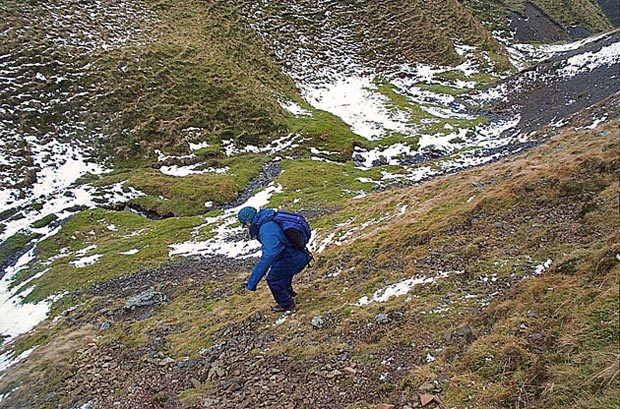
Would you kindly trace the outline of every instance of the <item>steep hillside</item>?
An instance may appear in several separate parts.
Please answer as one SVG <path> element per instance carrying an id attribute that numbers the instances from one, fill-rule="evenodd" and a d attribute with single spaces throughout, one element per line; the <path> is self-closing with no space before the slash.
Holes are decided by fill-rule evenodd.
<path id="1" fill-rule="evenodd" d="M 344 202 L 341 209 L 313 219 L 319 237 L 339 243 L 322 252 L 312 267 L 300 275 L 297 285 L 299 312 L 275 315 L 268 310 L 269 294 L 264 287 L 256 294 L 247 294 L 240 288 L 252 260 L 233 262 L 227 259 L 179 260 L 168 266 L 121 277 L 72 293 L 78 304 L 17 343 L 17 353 L 40 343 L 31 355 L 0 380 L 4 403 L 11 407 L 57 405 L 68 407 L 300 407 L 369 408 L 379 404 L 415 407 L 429 398 L 450 407 L 593 407 L 613 407 L 618 397 L 618 231 L 618 120 L 589 130 L 580 126 L 591 114 L 574 117 L 571 124 L 545 144 L 524 155 L 408 188 L 392 190 Z M 90 228 L 102 233 L 108 213 L 96 212 Z M 143 306 L 130 308 L 133 297 L 152 287 Z M 605 102 L 617 114 L 618 98 Z"/>
<path id="2" fill-rule="evenodd" d="M 601 1 L 339 1 L 110 0 L 28 2 L 8 0 L 0 11 L 0 407 L 128 408 L 147 407 L 382 408 L 612 407 L 618 397 L 618 210 L 620 71 L 620 32 L 613 30 Z M 253 294 L 242 288 L 261 248 L 236 221 L 237 210 L 247 205 L 298 210 L 312 223 L 315 262 L 296 279 L 298 312 L 274 315 L 265 283 Z M 576 42 L 540 44 L 588 36 Z"/>

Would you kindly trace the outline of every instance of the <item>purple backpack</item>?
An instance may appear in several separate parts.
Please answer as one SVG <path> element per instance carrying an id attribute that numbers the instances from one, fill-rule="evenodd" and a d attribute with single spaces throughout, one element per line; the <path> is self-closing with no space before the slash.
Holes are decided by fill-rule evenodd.
<path id="1" fill-rule="evenodd" d="M 309 225 L 305 219 L 301 214 L 295 212 L 281 211 L 277 211 L 273 219 L 278 224 L 293 247 L 299 250 L 305 251 L 311 236 L 311 230 Z"/>

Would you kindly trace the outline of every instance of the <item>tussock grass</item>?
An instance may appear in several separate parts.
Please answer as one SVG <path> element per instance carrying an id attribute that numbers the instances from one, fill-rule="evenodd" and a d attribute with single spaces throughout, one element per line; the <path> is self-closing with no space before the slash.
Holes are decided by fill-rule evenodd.
<path id="1" fill-rule="evenodd" d="M 321 253 L 313 266 L 295 278 L 299 310 L 277 325 L 282 315 L 270 313 L 271 296 L 265 284 L 251 295 L 234 286 L 243 282 L 247 272 L 231 271 L 224 284 L 218 277 L 201 283 L 178 283 L 169 302 L 153 310 L 149 319 L 119 323 L 100 340 L 106 344 L 119 344 L 138 352 L 158 333 L 169 354 L 179 360 L 200 355 L 198 351 L 233 337 L 243 343 L 260 336 L 262 344 L 258 349 L 244 351 L 244 355 L 269 359 L 292 358 L 303 371 L 316 371 L 346 353 L 345 365 L 355 364 L 358 372 L 372 381 L 371 403 L 396 401 L 403 396 L 416 400 L 420 384 L 434 381 L 441 375 L 450 379 L 441 385 L 441 397 L 446 405 L 488 408 L 526 406 L 554 407 L 599 405 L 608 408 L 617 396 L 618 292 L 618 223 L 617 140 L 593 135 L 618 127 L 613 121 L 594 131 L 564 132 L 524 155 L 450 176 L 441 177 L 413 187 L 395 189 L 337 203 L 338 181 L 325 182 L 336 185 L 331 211 L 315 218 L 321 238 L 333 233 L 347 238 L 338 246 L 331 246 Z M 69 237 L 94 230 L 101 250 L 106 250 L 105 224 L 143 223 L 132 218 L 122 222 L 103 212 L 94 214 L 87 230 L 88 211 L 74 219 L 74 228 L 60 233 L 54 246 L 76 250 Z M 355 305 L 361 296 L 372 296 L 376 290 L 418 275 L 430 277 L 445 271 L 448 276 L 413 288 L 407 295 L 361 306 Z M 182 218 L 151 226 L 153 236 L 165 242 Z M 211 393 L 217 384 L 201 384 L 182 395 L 189 402 Z M 282 182 L 293 192 L 295 180 L 284 180 L 290 164 L 283 162 Z M 315 316 L 324 317 L 324 328 L 314 329 L 310 323 Z M 380 325 L 375 319 L 380 312 L 388 315 L 389 321 Z M 536 276 L 535 269 L 549 259 L 553 262 Z M 343 381 L 340 385 L 345 392 L 354 387 Z M 290 203 L 293 197 L 281 197 L 282 203 Z M 77 287 L 89 284 L 78 279 Z M 324 164 L 327 169 L 343 165 Z M 108 275 L 92 277 L 103 281 Z M 482 189 L 472 182 L 484 182 Z M 69 273 L 65 259 L 62 269 Z M 378 379 L 387 372 L 387 381 Z M 114 300 L 119 307 L 125 300 Z"/>
<path id="2" fill-rule="evenodd" d="M 263 143 L 286 134 L 285 116 L 276 99 L 284 95 L 297 96 L 291 80 L 284 76 L 265 47 L 248 27 L 240 23 L 234 6 L 224 2 L 210 2 L 194 1 L 178 3 L 167 0 L 152 0 L 151 5 L 160 20 L 150 44 L 139 49 L 129 49 L 108 55 L 98 62 L 105 73 L 102 86 L 110 90 L 99 103 L 100 112 L 113 118 L 108 125 L 111 136 L 106 152 L 112 152 L 116 160 L 134 168 L 136 159 L 153 160 L 153 150 L 159 149 L 170 154 L 186 154 L 188 150 L 183 130 L 189 128 L 198 128 L 201 132 L 193 133 L 190 142 L 207 141 L 217 146 L 222 140 L 232 140 L 240 146 Z"/>

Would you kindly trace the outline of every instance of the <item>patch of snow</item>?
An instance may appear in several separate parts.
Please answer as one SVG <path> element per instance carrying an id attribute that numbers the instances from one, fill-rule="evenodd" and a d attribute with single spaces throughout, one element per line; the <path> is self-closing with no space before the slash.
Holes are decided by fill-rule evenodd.
<path id="1" fill-rule="evenodd" d="M 82 268 L 95 263 L 104 255 L 101 254 L 95 254 L 95 255 L 84 257 L 80 259 L 73 261 L 69 263 L 73 265 L 77 268 Z"/>
<path id="2" fill-rule="evenodd" d="M 83 256 L 93 250 L 97 248 L 97 245 L 91 245 L 80 250 L 76 251 L 76 256 L 80 257 Z"/>
<path id="3" fill-rule="evenodd" d="M 476 47 L 472 46 L 464 45 L 455 45 L 454 49 L 460 56 L 464 56 L 464 55 L 476 50 Z"/>
<path id="4" fill-rule="evenodd" d="M 28 357 L 38 346 L 34 346 L 24 351 L 17 356 L 15 358 L 12 350 L 10 350 L 0 356 L 0 372 L 4 371 L 11 366 L 20 361 Z"/>
<path id="5" fill-rule="evenodd" d="M 585 127 L 585 129 L 593 130 L 594 129 L 598 127 L 598 125 L 607 121 L 607 116 L 604 116 L 604 117 L 596 119 L 595 119 L 591 125 Z"/>
<path id="6" fill-rule="evenodd" d="M 197 151 L 204 148 L 209 147 L 210 145 L 208 142 L 192 143 L 190 141 L 189 146 L 190 150 L 193 151 Z"/>
<path id="7" fill-rule="evenodd" d="M 259 192 L 242 204 L 234 208 L 226 209 L 222 215 L 206 218 L 204 224 L 196 228 L 195 231 L 211 225 L 215 226 L 215 236 L 205 241 L 192 240 L 187 242 L 169 245 L 169 256 L 181 255 L 185 256 L 196 255 L 224 255 L 230 257 L 250 257 L 255 256 L 260 247 L 260 243 L 255 240 L 243 239 L 247 230 L 239 224 L 236 216 L 239 210 L 247 206 L 251 206 L 256 208 L 260 208 L 268 204 L 270 199 L 274 194 L 282 192 L 282 186 L 271 183 L 266 189 Z"/>
<path id="8" fill-rule="evenodd" d="M 368 169 L 373 168 L 373 162 L 377 161 L 389 165 L 398 165 L 400 159 L 406 155 L 411 155 L 418 151 L 414 149 L 409 145 L 402 143 L 397 143 L 387 147 L 374 149 L 369 151 L 356 151 L 356 167 Z"/>
<path id="9" fill-rule="evenodd" d="M 620 41 L 607 46 L 603 47 L 598 51 L 579 54 L 571 57 L 565 62 L 565 66 L 561 69 L 557 71 L 557 75 L 567 78 L 571 78 L 579 74 L 597 69 L 602 66 L 608 66 L 620 63 Z"/>
<path id="10" fill-rule="evenodd" d="M 289 134 L 272 141 L 264 147 L 260 147 L 252 145 L 246 145 L 245 147 L 241 148 L 236 147 L 233 140 L 223 140 L 222 143 L 225 155 L 230 156 L 242 153 L 259 153 L 274 154 L 279 153 L 288 149 L 298 148 L 303 140 L 299 140 L 300 136 L 295 134 Z"/>
<path id="11" fill-rule="evenodd" d="M 279 104 L 283 107 L 282 108 L 291 113 L 297 116 L 303 115 L 308 116 L 312 116 L 311 112 L 303 108 L 298 104 L 294 102 L 290 101 L 288 102 L 282 102 Z"/>
<path id="12" fill-rule="evenodd" d="M 317 155 L 326 155 L 331 156 L 336 155 L 340 155 L 341 153 L 336 151 L 332 151 L 320 150 L 314 147 L 310 147 L 309 149 L 312 154 Z"/>
<path id="13" fill-rule="evenodd" d="M 29 331 L 47 317 L 52 303 L 63 295 L 54 296 L 35 304 L 22 303 L 23 299 L 34 289 L 32 288 L 28 289 L 24 288 L 33 280 L 45 273 L 47 269 L 31 278 L 18 287 L 11 290 L 9 288 L 16 274 L 26 268 L 30 262 L 34 259 L 34 249 L 32 249 L 19 258 L 15 265 L 5 269 L 5 274 L 0 281 L 0 334 L 9 335 L 10 339 Z M 42 236 L 41 240 L 51 237 L 61 230 L 57 228 Z"/>
<path id="14" fill-rule="evenodd" d="M 179 156 L 175 156 L 167 155 L 160 150 L 156 150 L 154 151 L 158 156 L 158 162 L 161 162 L 171 160 L 172 160 L 192 159 L 196 158 L 196 155 L 192 153 L 188 155 Z"/>
<path id="15" fill-rule="evenodd" d="M 159 168 L 160 172 L 166 175 L 180 177 L 184 177 L 189 175 L 204 174 L 209 173 L 222 174 L 226 174 L 230 169 L 229 167 L 217 168 L 210 168 L 199 170 L 195 170 L 202 165 L 199 163 L 197 164 L 182 166 L 173 165 L 169 166 L 162 166 Z"/>
<path id="16" fill-rule="evenodd" d="M 124 252 L 120 252 L 119 254 L 124 255 L 133 255 L 138 253 L 140 251 L 137 249 L 132 249 Z"/>
<path id="17" fill-rule="evenodd" d="M 288 318 L 289 317 L 289 313 L 287 312 L 286 311 L 283 315 L 274 322 L 274 325 L 280 325 L 284 323 Z"/>
<path id="18" fill-rule="evenodd" d="M 535 62 L 539 62 L 560 54 L 576 50 L 590 43 L 595 42 L 608 35 L 608 33 L 603 34 L 590 37 L 570 43 L 545 45 L 517 44 L 508 44 L 506 40 L 499 39 L 505 44 L 506 48 L 509 53 L 511 61 L 516 68 L 520 70 L 524 69 L 524 63 L 528 61 Z"/>
<path id="19" fill-rule="evenodd" d="M 543 264 L 535 266 L 533 274 L 536 276 L 538 276 L 540 275 L 552 265 L 552 260 L 550 259 L 549 259 L 543 263 Z"/>
<path id="20" fill-rule="evenodd" d="M 403 131 L 408 121 L 407 115 L 395 109 L 390 110 L 386 107 L 389 99 L 377 92 L 374 76 L 351 76 L 337 78 L 330 83 L 319 86 L 302 85 L 302 94 L 308 102 L 318 109 L 329 112 L 341 118 L 346 124 L 350 126 L 353 132 L 369 140 L 376 140 L 385 135 L 386 130 Z"/>
<path id="21" fill-rule="evenodd" d="M 427 284 L 435 282 L 439 279 L 448 277 L 448 272 L 440 272 L 434 277 L 416 277 L 404 280 L 400 282 L 390 285 L 387 287 L 382 289 L 376 290 L 372 297 L 365 296 L 359 299 L 355 305 L 359 306 L 363 306 L 373 302 L 386 302 L 392 297 L 398 297 L 407 294 L 415 286 L 419 284 Z"/>

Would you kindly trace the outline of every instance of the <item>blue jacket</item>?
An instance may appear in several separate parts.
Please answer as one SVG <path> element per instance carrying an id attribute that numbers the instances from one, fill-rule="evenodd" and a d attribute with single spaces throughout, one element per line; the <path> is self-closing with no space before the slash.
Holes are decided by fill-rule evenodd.
<path id="1" fill-rule="evenodd" d="M 250 234 L 250 238 L 257 238 L 261 244 L 262 255 L 255 265 L 246 285 L 246 289 L 252 291 L 256 290 L 257 285 L 270 268 L 267 280 L 278 280 L 298 273 L 306 266 L 309 261 L 308 255 L 304 252 L 291 247 L 289 242 L 281 228 L 276 222 L 272 220 L 275 215 L 275 211 L 271 209 L 260 209 L 251 221 Z"/>

